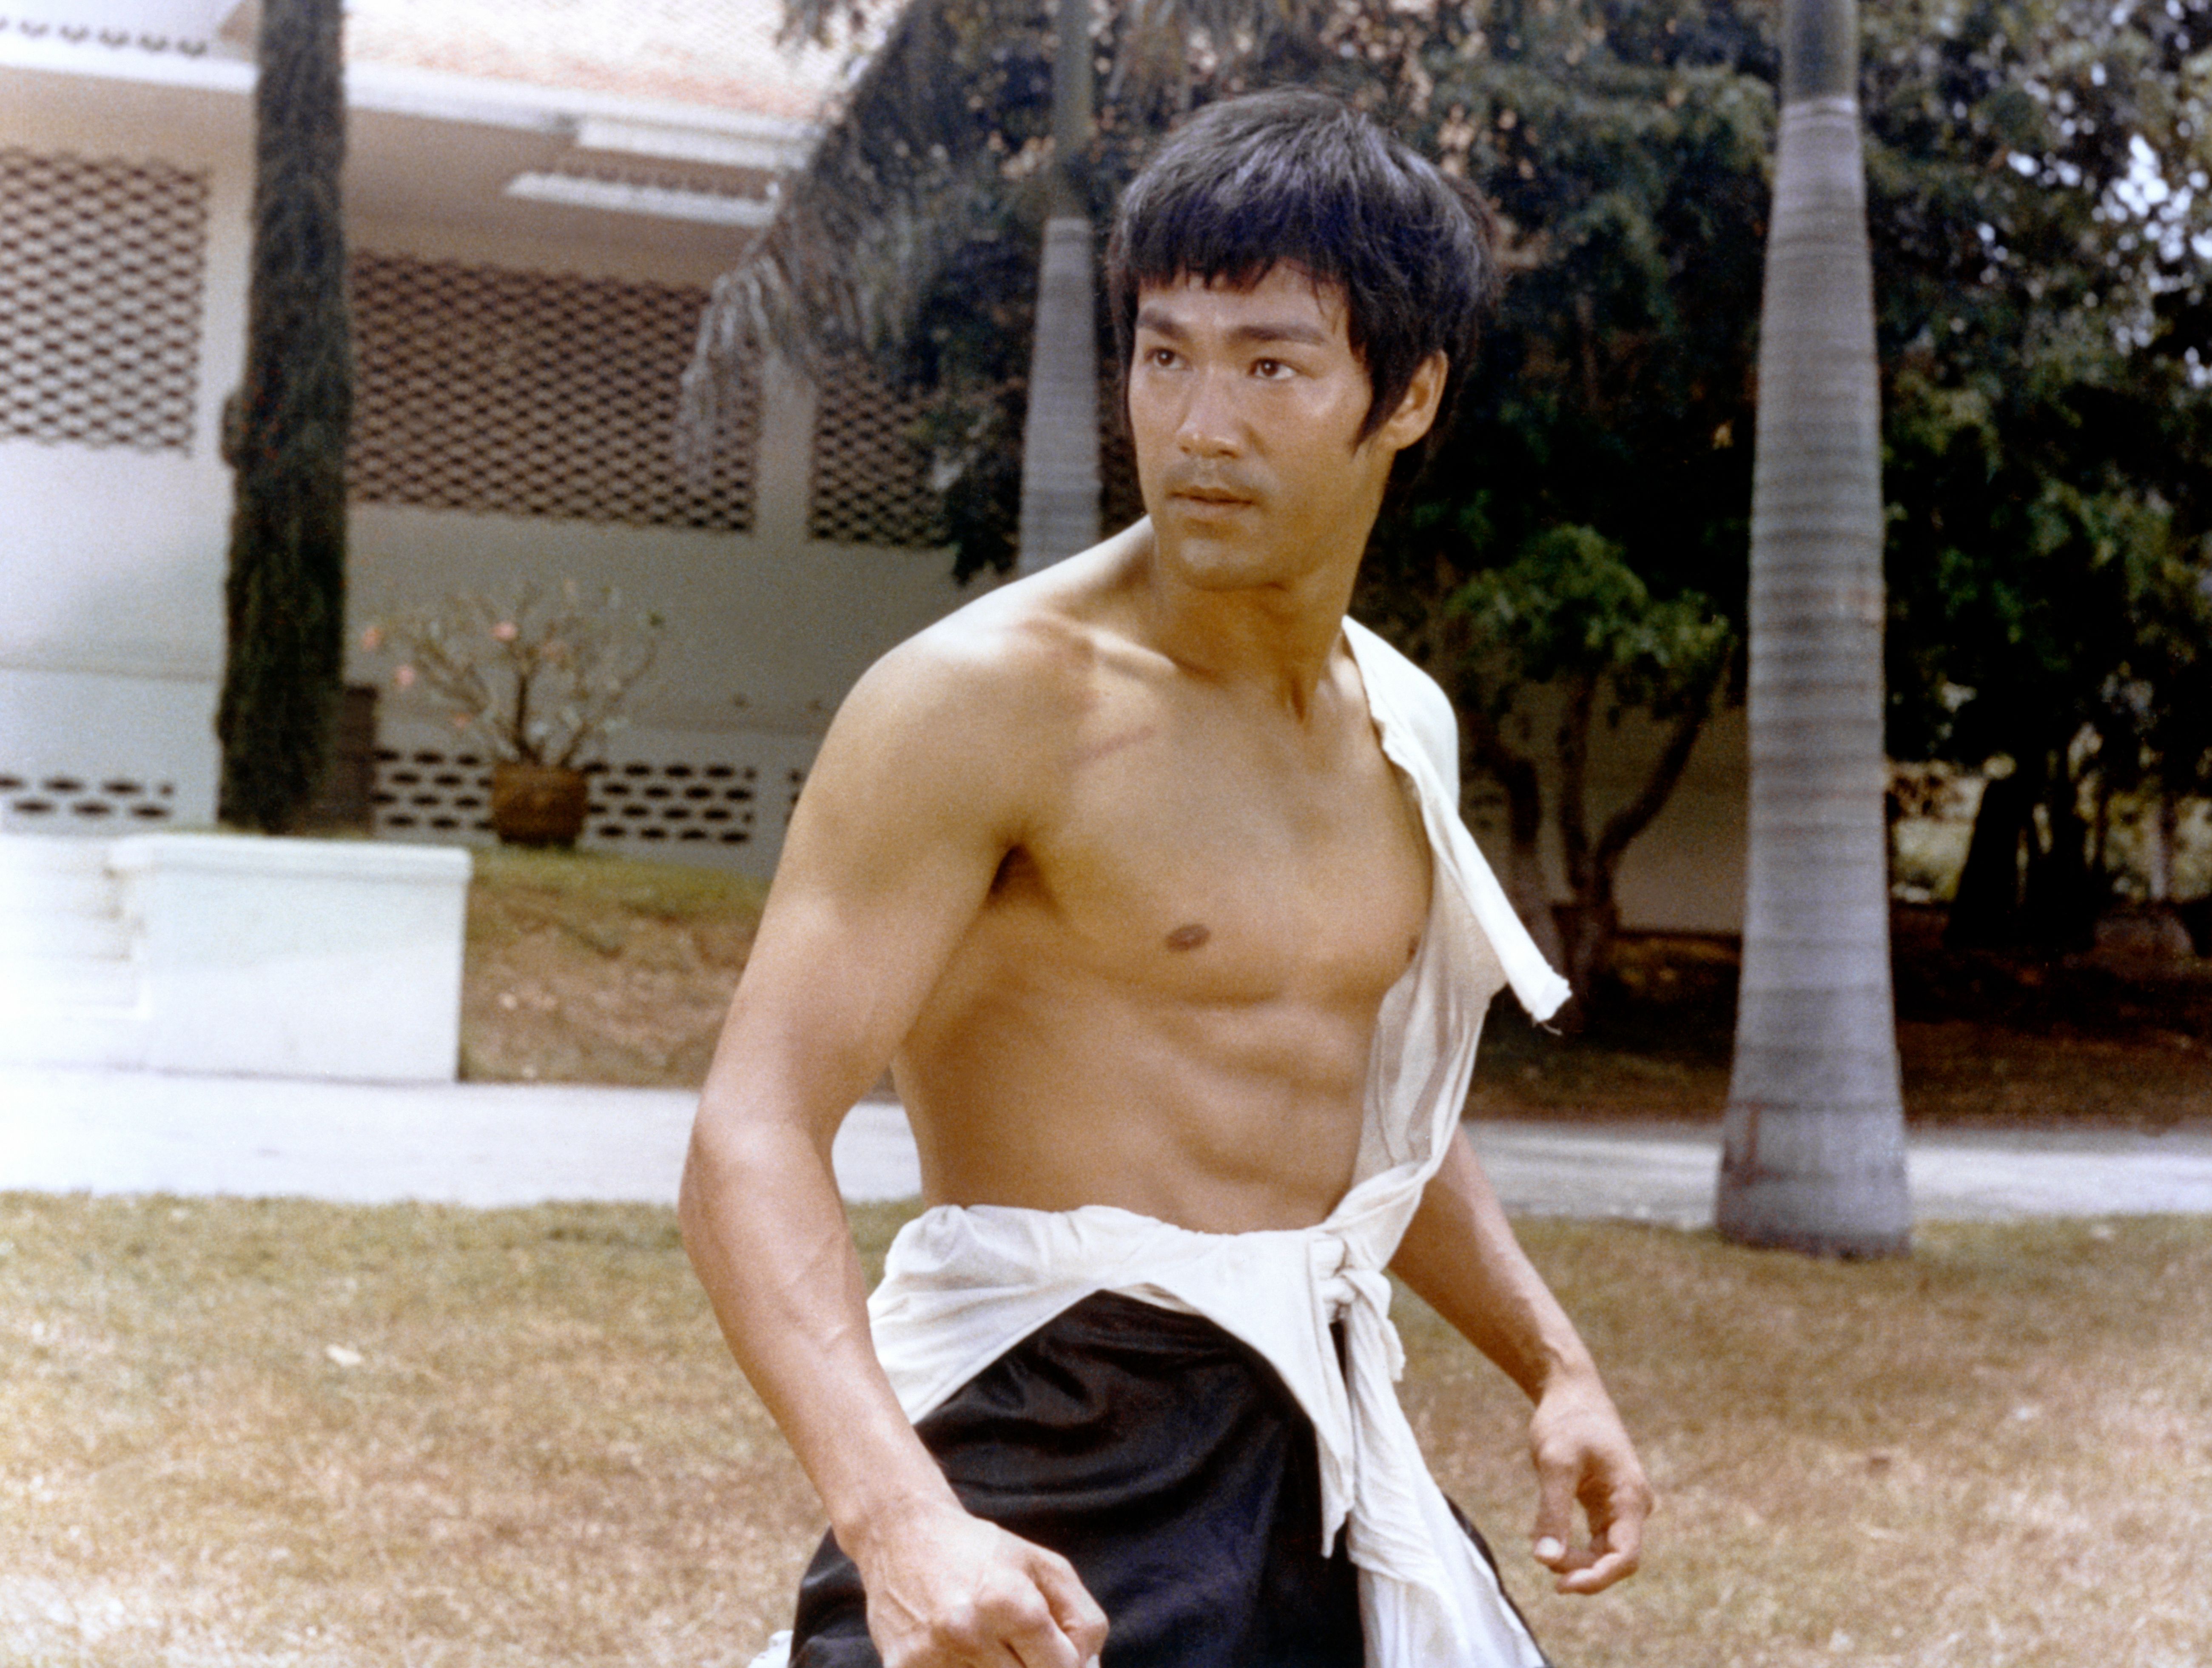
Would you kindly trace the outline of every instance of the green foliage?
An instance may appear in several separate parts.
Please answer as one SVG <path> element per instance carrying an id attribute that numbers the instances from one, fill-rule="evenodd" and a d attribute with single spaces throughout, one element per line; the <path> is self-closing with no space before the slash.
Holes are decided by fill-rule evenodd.
<path id="1" fill-rule="evenodd" d="M 1985 803 L 2018 825 L 1976 841 L 1997 877 L 1961 891 L 1998 902 L 1983 934 L 2079 943 L 2100 901 L 2101 851 L 2082 807 L 2125 787 L 2183 794 L 2212 786 L 2204 644 L 2212 642 L 2212 497 L 2207 496 L 2212 348 L 2203 270 L 2212 253 L 2210 4 L 2112 7 L 2058 0 L 1927 1 L 1870 12 L 1866 70 L 1871 204 L 1887 417 L 1889 746 L 1893 757 L 2011 764 L 2014 784 Z"/>
<path id="2" fill-rule="evenodd" d="M 1732 628 L 1695 592 L 1660 601 L 1624 559 L 1620 548 L 1585 526 L 1554 527 L 1532 539 L 1510 565 L 1475 574 L 1452 598 L 1451 606 L 1467 618 L 1472 637 L 1493 672 L 1484 685 L 1494 715 L 1503 719 L 1517 688 L 1595 676 L 1604 679 L 1616 703 L 1670 717 L 1709 694 L 1736 640 Z"/>
<path id="3" fill-rule="evenodd" d="M 1598 6 L 1492 8 L 1484 33 L 1443 33 L 1401 55 L 1422 94 L 1393 99 L 1411 142 L 1483 183 L 1506 221 L 1510 279 L 1497 321 L 1466 393 L 1455 435 L 1410 507 L 1381 530 L 1364 605 L 1386 615 L 1434 606 L 1433 577 L 1393 600 L 1417 569 L 1443 561 L 1455 575 L 1515 561 L 1557 528 L 1587 527 L 1614 545 L 1656 597 L 1698 592 L 1740 614 L 1747 514 L 1760 247 L 1772 131 L 1772 51 L 1759 18 L 1728 8 Z"/>
<path id="4" fill-rule="evenodd" d="M 344 457 L 352 396 L 339 180 L 343 149 L 343 101 L 337 0 L 265 0 L 259 43 L 253 236 L 245 380 L 227 423 L 226 450 L 237 474 L 226 595 L 228 654 L 216 724 L 223 756 L 218 813 L 223 822 L 270 833 L 298 826 L 325 768 L 330 727 L 343 678 L 346 516 Z"/>
<path id="5" fill-rule="evenodd" d="M 1862 77 L 1885 412 L 1885 495 L 1890 508 L 1889 747 L 1899 758 L 2034 760 L 2063 797 L 2087 758 L 2105 780 L 2182 790 L 2212 781 L 2205 642 L 2212 640 L 2212 314 L 2203 275 L 2212 252 L 2212 0 L 2115 7 L 2094 0 L 1902 0 L 1863 11 Z M 1462 703 L 1498 715 L 1500 662 L 1456 601 L 1480 575 L 1536 569 L 1585 533 L 1613 549 L 1655 609 L 1697 606 L 1740 626 L 1744 600 L 1759 284 L 1780 60 L 1772 9 L 1734 0 L 1508 0 L 1424 9 L 1354 0 L 1317 12 L 1261 5 L 1241 52 L 1222 15 L 1121 0 L 1097 9 L 1099 120 L 1083 173 L 1100 217 L 1176 113 L 1243 88 L 1294 78 L 1333 87 L 1486 189 L 1505 221 L 1508 288 L 1450 440 L 1424 482 L 1380 527 L 1356 606 L 1435 671 Z M 1050 129 L 1049 15 L 1025 0 L 938 0 L 910 8 L 855 97 L 820 187 L 876 230 L 846 289 L 787 307 L 895 357 L 935 398 L 924 420 L 962 575 L 1011 563 L 1028 331 Z M 1135 507 L 1109 447 L 1109 522 Z M 834 266 L 861 232 L 821 241 Z M 1505 768 L 1477 735 L 1474 763 Z M 801 8 L 809 27 L 841 10 Z"/>

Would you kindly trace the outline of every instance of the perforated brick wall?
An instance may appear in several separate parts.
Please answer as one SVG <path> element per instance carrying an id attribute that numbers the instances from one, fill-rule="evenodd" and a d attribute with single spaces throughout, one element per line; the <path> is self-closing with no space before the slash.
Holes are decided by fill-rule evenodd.
<path id="1" fill-rule="evenodd" d="M 46 442 L 190 451 L 198 393 L 207 177 L 161 162 L 89 159 L 0 147 L 0 435 Z"/>
<path id="2" fill-rule="evenodd" d="M 808 522 L 809 537 L 823 541 L 891 547 L 926 547 L 941 543 L 944 536 L 936 495 L 929 488 L 927 453 L 910 435 L 921 404 L 918 396 L 901 393 L 860 358 L 847 357 L 833 362 L 818 393 L 813 441 Z"/>
<path id="3" fill-rule="evenodd" d="M 631 758 L 591 767 L 589 813 L 580 847 L 647 853 L 663 847 L 742 847 L 755 842 L 768 818 L 787 822 L 805 776 L 796 769 L 778 770 L 732 758 L 668 762 Z M 404 837 L 487 842 L 493 837 L 489 818 L 491 760 L 479 752 L 386 746 L 377 753 L 374 819 L 377 832 Z"/>
<path id="4" fill-rule="evenodd" d="M 348 490 L 357 501 L 599 522 L 742 531 L 751 527 L 760 378 L 747 375 L 723 415 L 724 431 L 703 473 L 695 476 L 678 456 L 676 431 L 681 375 L 690 357 L 707 292 L 691 288 L 534 272 L 362 252 L 351 264 L 356 382 Z"/>
<path id="5" fill-rule="evenodd" d="M 175 782 L 118 776 L 104 777 L 0 771 L 0 826 L 18 832 L 96 833 L 112 829 L 118 831 L 170 821 L 174 816 Z"/>

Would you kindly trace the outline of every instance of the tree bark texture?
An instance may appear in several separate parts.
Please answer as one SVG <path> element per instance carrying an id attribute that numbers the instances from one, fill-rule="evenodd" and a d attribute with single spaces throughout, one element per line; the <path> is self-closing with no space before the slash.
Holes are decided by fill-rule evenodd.
<path id="1" fill-rule="evenodd" d="M 1620 924 L 1616 883 L 1626 850 L 1657 816 L 1678 786 L 1710 712 L 1711 686 L 1694 697 L 1668 724 L 1667 737 L 1638 792 L 1592 832 L 1589 801 L 1589 743 L 1599 691 L 1595 679 L 1572 680 L 1556 742 L 1560 770 L 1559 824 L 1571 898 L 1564 971 L 1576 995 L 1564 1022 L 1569 1031 L 1580 1028 L 1597 995 L 1599 981 L 1609 971 Z"/>
<path id="2" fill-rule="evenodd" d="M 1478 698 L 1454 699 L 1461 715 L 1462 816 L 1469 810 L 1468 800 L 1479 776 L 1487 776 L 1498 784 L 1506 799 L 1508 843 L 1504 871 L 1499 877 L 1510 904 L 1548 962 L 1558 968 L 1565 965 L 1565 944 L 1553 909 L 1540 851 L 1544 809 L 1541 777 L 1534 761 L 1509 746 Z"/>
<path id="3" fill-rule="evenodd" d="M 1786 101 L 1782 116 L 1763 309 L 1753 523 L 1749 709 L 1752 796 L 1743 974 L 1717 1212 L 1722 1234 L 1735 1241 L 1849 1257 L 1901 1252 L 1909 1246 L 1911 1221 L 1888 947 L 1882 695 L 1882 505 L 1879 478 L 1879 413 L 1859 114 L 1847 86 Z M 1787 40 L 1803 33 L 1824 43 L 1823 80 L 1834 78 L 1830 33 L 1795 14 L 1833 0 L 1793 0 Z"/>
<path id="4" fill-rule="evenodd" d="M 264 0 L 258 47 L 255 183 L 246 368 L 233 426 L 234 494 L 226 594 L 227 661 L 216 725 L 223 757 L 217 813 L 225 823 L 272 833 L 300 825 L 326 766 L 331 723 L 343 682 L 346 543 L 345 452 L 350 410 L 350 355 L 345 296 L 345 241 L 339 205 L 344 119 L 339 0 Z"/>
<path id="5" fill-rule="evenodd" d="M 1032 574 L 1099 540 L 1100 497 L 1097 374 L 1091 225 L 1085 216 L 1055 216 L 1045 226 L 1024 428 L 1018 572 Z"/>
<path id="6" fill-rule="evenodd" d="M 2002 948 L 2017 941 L 2022 884 L 2022 847 L 2032 828 L 2032 813 L 2040 787 L 2025 767 L 1985 783 L 1974 818 L 1967 853 L 1947 917 L 1946 945 L 1953 948 Z"/>

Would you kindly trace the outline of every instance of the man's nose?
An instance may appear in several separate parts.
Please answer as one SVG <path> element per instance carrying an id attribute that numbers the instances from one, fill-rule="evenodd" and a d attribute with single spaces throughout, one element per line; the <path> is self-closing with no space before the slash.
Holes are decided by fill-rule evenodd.
<path id="1" fill-rule="evenodd" d="M 1193 378 L 1175 437 L 1180 448 L 1192 456 L 1231 456 L 1239 449 L 1237 437 L 1240 427 L 1228 374 L 1215 369 L 1202 369 Z"/>

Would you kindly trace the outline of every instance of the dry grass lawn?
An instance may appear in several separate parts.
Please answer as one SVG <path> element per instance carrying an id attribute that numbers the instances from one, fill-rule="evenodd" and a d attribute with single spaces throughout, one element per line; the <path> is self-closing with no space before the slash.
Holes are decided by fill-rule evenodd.
<path id="1" fill-rule="evenodd" d="M 723 1353 L 664 1210 L 574 1206 L 494 1212 L 260 1202 L 57 1198 L 0 1196 L 0 1663 L 133 1668 L 205 1664 L 396 1668 L 455 1665 L 742 1664 L 781 1620 L 820 1519 L 793 1462 Z M 1441 1477 L 1502 1547 L 1510 1578 L 1564 1668 L 2197 1668 L 2212 1660 L 2212 1222 L 2141 1220 L 1929 1230 L 1911 1261 L 1851 1267 L 1736 1251 L 1705 1237 L 1621 1225 L 1527 1224 L 1528 1242 L 1599 1350 L 1666 1499 L 1646 1574 L 1596 1602 L 1547 1597 L 1522 1549 L 1529 1506 L 1513 1392 L 1408 1300 L 1407 1400 Z M 859 1212 L 861 1238 L 879 1252 L 899 1213 Z"/>

